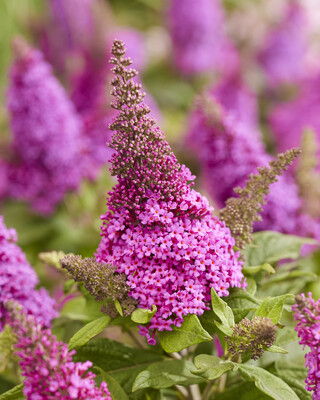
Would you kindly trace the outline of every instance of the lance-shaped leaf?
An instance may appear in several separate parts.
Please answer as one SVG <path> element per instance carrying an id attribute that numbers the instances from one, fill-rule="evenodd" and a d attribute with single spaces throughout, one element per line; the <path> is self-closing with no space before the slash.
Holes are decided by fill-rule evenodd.
<path id="1" fill-rule="evenodd" d="M 159 336 L 161 345 L 164 350 L 169 353 L 173 352 L 177 352 L 182 350 L 192 345 L 212 340 L 212 338 L 208 332 L 203 328 L 197 316 L 192 314 L 185 317 L 184 321 L 180 328 L 175 327 L 170 331 L 165 331 L 159 332 Z"/>
<path id="2" fill-rule="evenodd" d="M 270 274 L 274 274 L 275 272 L 274 268 L 269 264 L 268 263 L 264 263 L 264 264 L 257 266 L 251 266 L 245 267 L 241 270 L 244 274 L 245 275 L 253 275 L 261 271 L 265 271 L 269 273 Z"/>
<path id="3" fill-rule="evenodd" d="M 109 323 L 111 319 L 110 316 L 104 316 L 102 317 L 97 319 L 87 324 L 73 335 L 69 342 L 68 346 L 70 350 L 84 345 L 92 338 L 102 332 Z"/>
<path id="4" fill-rule="evenodd" d="M 300 400 L 296 394 L 283 380 L 267 371 L 259 367 L 253 366 L 255 365 L 238 364 L 239 371 L 244 378 L 248 381 L 254 382 L 256 387 L 262 392 L 269 396 L 275 400 Z"/>
<path id="5" fill-rule="evenodd" d="M 234 317 L 232 309 L 229 307 L 227 303 L 220 298 L 214 289 L 215 288 L 211 288 L 211 297 L 212 309 L 214 313 L 218 316 L 223 325 L 228 325 L 226 326 L 232 327 L 234 324 Z"/>

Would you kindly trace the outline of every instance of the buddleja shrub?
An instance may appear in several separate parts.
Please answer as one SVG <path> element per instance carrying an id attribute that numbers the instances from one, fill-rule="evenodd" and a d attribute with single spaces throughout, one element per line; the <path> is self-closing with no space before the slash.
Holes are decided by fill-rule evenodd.
<path id="1" fill-rule="evenodd" d="M 290 164 L 300 151 L 294 149 L 280 156 L 267 167 L 260 168 L 259 174 L 250 176 L 245 188 L 236 190 L 239 196 L 229 199 L 219 218 L 214 216 L 207 200 L 192 188 L 194 178 L 185 166 L 179 164 L 154 120 L 148 117 L 149 109 L 143 102 L 141 87 L 132 80 L 138 73 L 129 67 L 131 60 L 125 57 L 124 43 L 115 39 L 112 50 L 114 107 L 119 114 L 110 127 L 115 131 L 110 147 L 114 149 L 111 172 L 119 181 L 108 196 L 108 211 L 103 218 L 102 239 L 95 258 L 83 258 L 79 255 L 42 254 L 42 259 L 67 272 L 71 279 L 65 281 L 65 293 L 71 297 L 54 323 L 53 330 L 61 336 L 73 334 L 67 345 L 57 341 L 49 328 L 43 328 L 14 301 L 5 302 L 4 307 L 7 323 L 0 337 L 0 345 L 3 356 L 3 371 L 11 371 L 18 362 L 25 382 L 0 396 L 0 400 L 26 399 L 110 399 L 117 400 L 140 399 L 202 399 L 206 400 L 261 399 L 292 400 L 313 398 L 318 400 L 318 352 L 320 333 L 320 304 L 301 294 L 316 278 L 318 254 L 309 252 L 306 257 L 300 257 L 301 246 L 316 244 L 313 240 L 269 231 L 252 234 L 252 223 L 257 219 L 270 185 Z M 130 335 L 136 346 L 130 346 L 99 334 L 115 325 Z M 301 345 L 311 348 L 305 360 L 310 371 L 307 377 L 302 348 L 298 343 L 300 337 Z M 79 322 L 84 324 L 78 331 Z"/>

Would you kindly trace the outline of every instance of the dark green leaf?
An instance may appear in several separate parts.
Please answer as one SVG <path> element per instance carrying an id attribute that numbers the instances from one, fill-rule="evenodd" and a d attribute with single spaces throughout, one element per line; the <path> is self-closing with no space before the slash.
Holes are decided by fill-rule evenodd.
<path id="1" fill-rule="evenodd" d="M 221 299 L 213 288 L 211 288 L 211 298 L 212 308 L 213 312 L 217 315 L 223 325 L 226 325 L 230 327 L 234 326 L 234 317 L 232 309 L 230 308 L 226 302 Z"/>
<path id="2" fill-rule="evenodd" d="M 100 371 L 98 372 L 100 373 L 99 377 L 99 381 L 103 381 L 107 383 L 108 389 L 111 395 L 112 399 L 113 400 L 129 400 L 129 398 L 126 393 L 120 385 L 112 376 L 105 372 L 100 368 L 95 368 Z"/>
<path id="3" fill-rule="evenodd" d="M 23 393 L 23 384 L 20 384 L 18 385 L 6 392 L 0 395 L 0 400 L 20 400 L 24 398 Z"/>
<path id="4" fill-rule="evenodd" d="M 177 352 L 182 350 L 192 345 L 207 341 L 211 341 L 212 338 L 207 331 L 205 331 L 196 315 L 189 315 L 185 317 L 185 318 L 183 323 L 180 328 L 174 327 L 172 331 L 165 331 L 159 332 L 159 336 L 161 345 L 164 350 L 169 353 L 173 352 Z"/>
<path id="5" fill-rule="evenodd" d="M 257 266 L 266 263 L 270 263 L 285 259 L 295 259 L 299 257 L 301 248 L 304 244 L 317 244 L 316 240 L 291 235 L 287 235 L 272 231 L 262 231 L 254 234 L 254 241 L 246 248 L 244 252 L 246 260 L 246 266 Z"/>
<path id="6" fill-rule="evenodd" d="M 198 356 L 194 358 L 194 363 L 197 369 L 196 371 L 193 371 L 194 374 L 199 375 L 208 380 L 213 380 L 218 378 L 225 373 L 233 369 L 234 369 L 234 364 L 227 361 L 223 361 L 219 358 L 215 356 L 207 355 L 203 354 Z"/>
<path id="7" fill-rule="evenodd" d="M 247 316 L 248 313 L 257 309 L 260 305 L 260 301 L 250 294 L 242 289 L 237 288 L 232 290 L 230 294 L 226 299 L 228 305 L 232 308 L 235 318 L 235 322 L 239 324 L 240 320 Z"/>
<path id="8" fill-rule="evenodd" d="M 153 388 L 157 389 L 166 388 L 176 385 L 190 385 L 199 383 L 203 381 L 202 377 L 195 376 L 191 371 L 194 367 L 193 362 L 182 359 L 180 360 L 171 360 L 158 362 L 150 365 L 137 376 L 134 382 L 132 391 L 134 391 L 145 388 Z"/>
<path id="9" fill-rule="evenodd" d="M 258 389 L 275 400 L 299 400 L 299 399 L 293 390 L 281 379 L 262 368 L 251 365 L 238 364 L 239 371 L 244 378 L 248 381 L 253 381 Z"/>
<path id="10" fill-rule="evenodd" d="M 104 316 L 87 324 L 73 335 L 69 342 L 68 346 L 70 350 L 84 345 L 85 344 L 91 339 L 95 336 L 102 332 L 111 320 L 110 316 Z"/>
<path id="11" fill-rule="evenodd" d="M 165 359 L 162 355 L 150 350 L 134 348 L 106 338 L 97 338 L 89 342 L 85 345 L 77 349 L 77 354 L 73 357 L 77 361 L 84 361 L 88 360 L 92 361 L 93 365 L 99 367 L 117 380 L 127 394 L 132 392 L 132 386 L 136 376 L 150 364 Z"/>
<path id="12" fill-rule="evenodd" d="M 131 316 L 132 321 L 139 324 L 145 324 L 149 323 L 151 319 L 156 312 L 157 310 L 157 308 L 154 304 L 152 307 L 152 310 L 139 308 L 135 309 Z"/>
<path id="13" fill-rule="evenodd" d="M 272 399 L 271 397 L 266 395 L 256 388 L 254 384 L 250 382 L 241 382 L 239 385 L 233 386 L 230 388 L 227 387 L 224 393 L 216 395 L 211 399 L 218 400 L 268 400 Z"/>

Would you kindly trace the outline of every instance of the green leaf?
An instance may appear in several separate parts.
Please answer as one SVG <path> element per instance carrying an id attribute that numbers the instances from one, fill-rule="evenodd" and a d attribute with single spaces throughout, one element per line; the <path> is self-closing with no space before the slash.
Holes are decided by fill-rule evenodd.
<path id="1" fill-rule="evenodd" d="M 214 289 L 215 288 L 211 288 L 211 297 L 212 309 L 214 313 L 218 316 L 223 325 L 226 325 L 230 327 L 234 326 L 234 317 L 232 309 L 229 307 L 227 303 L 220 298 Z"/>
<path id="2" fill-rule="evenodd" d="M 307 376 L 307 372 L 306 368 L 302 365 L 296 365 L 291 362 L 281 359 L 275 362 L 275 374 L 285 381 L 295 392 L 301 400 L 312 400 L 312 396 L 311 393 L 306 391 L 305 386 L 305 380 Z"/>
<path id="3" fill-rule="evenodd" d="M 126 393 L 118 382 L 110 375 L 104 371 L 100 368 L 96 367 L 95 369 L 99 371 L 100 375 L 97 377 L 100 384 L 101 384 L 100 380 L 106 382 L 107 386 L 112 398 L 112 400 L 129 400 L 129 398 Z"/>
<path id="4" fill-rule="evenodd" d="M 280 346 L 285 345 L 289 343 L 296 342 L 298 342 L 298 338 L 297 333 L 294 329 L 293 327 L 289 327 L 287 326 L 281 329 L 278 329 L 277 336 L 276 335 L 275 345 Z"/>
<path id="5" fill-rule="evenodd" d="M 117 381 L 127 394 L 132 393 L 132 386 L 136 376 L 150 364 L 165 359 L 163 355 L 158 353 L 153 350 L 134 348 L 113 340 L 106 338 L 96 338 L 89 342 L 85 345 L 77 349 L 77 353 L 73 357 L 75 361 L 85 362 L 86 360 L 90 360 L 95 367 L 99 367 L 113 377 Z"/>
<path id="6" fill-rule="evenodd" d="M 265 348 L 265 351 L 267 351 L 275 353 L 287 354 L 288 352 L 288 351 L 280 347 L 273 345 L 267 348 Z"/>
<path id="7" fill-rule="evenodd" d="M 180 328 L 175 327 L 170 331 L 165 331 L 159 332 L 160 343 L 162 347 L 167 353 L 176 352 L 180 351 L 192 345 L 208 341 L 212 341 L 212 338 L 206 330 L 202 326 L 197 316 L 192 314 L 185 317 L 184 321 Z"/>
<path id="8" fill-rule="evenodd" d="M 132 390 L 134 391 L 146 388 L 153 388 L 157 389 L 166 388 L 176 385 L 191 385 L 203 382 L 203 378 L 194 375 L 191 371 L 194 367 L 193 362 L 182 359 L 180 360 L 171 360 L 158 362 L 150 365 L 137 376 L 134 382 Z"/>
<path id="9" fill-rule="evenodd" d="M 123 316 L 123 311 L 118 299 L 115 299 L 114 304 L 116 309 L 120 315 L 122 318 Z"/>
<path id="10" fill-rule="evenodd" d="M 20 384 L 18 385 L 6 392 L 0 395 L 0 400 L 20 400 L 24 398 L 23 391 L 23 384 Z"/>
<path id="11" fill-rule="evenodd" d="M 233 329 L 228 326 L 222 324 L 217 321 L 214 321 L 215 324 L 221 332 L 222 332 L 226 335 L 228 336 L 232 336 L 233 332 Z"/>
<path id="12" fill-rule="evenodd" d="M 253 381 L 258 389 L 275 400 L 300 400 L 295 393 L 283 380 L 267 371 L 259 367 L 252 365 L 248 365 L 238 364 L 239 371 L 244 378 L 248 381 Z"/>
<path id="13" fill-rule="evenodd" d="M 278 323 L 281 317 L 284 305 L 287 300 L 290 299 L 294 300 L 294 296 L 291 294 L 285 294 L 287 295 L 283 295 L 271 298 L 269 297 L 264 300 L 260 306 L 256 311 L 254 315 L 257 316 L 270 318 L 273 323 L 276 324 Z"/>
<path id="14" fill-rule="evenodd" d="M 261 302 L 252 295 L 242 289 L 237 288 L 232 290 L 226 300 L 228 304 L 232 309 L 235 317 L 235 322 L 238 323 L 251 311 L 255 311 L 259 306 Z"/>
<path id="15" fill-rule="evenodd" d="M 281 273 L 277 273 L 277 275 L 267 280 L 268 281 L 264 283 L 264 286 L 267 286 L 276 283 L 284 281 L 288 281 L 289 279 L 293 279 L 303 277 L 311 278 L 316 279 L 317 275 L 311 272 L 303 271 L 295 270 L 297 271 L 288 271 Z M 313 279 L 308 279 L 311 280 Z"/>
<path id="16" fill-rule="evenodd" d="M 272 398 L 266 395 L 259 390 L 255 386 L 252 382 L 241 382 L 240 384 L 234 385 L 230 388 L 227 387 L 226 389 L 222 394 L 218 394 L 214 396 L 214 400 L 269 400 Z"/>
<path id="17" fill-rule="evenodd" d="M 156 312 L 157 310 L 157 308 L 154 304 L 152 307 L 152 310 L 146 309 L 138 308 L 135 310 L 133 312 L 131 316 L 132 321 L 139 324 L 145 324 L 149 323 L 151 319 Z"/>
<path id="18" fill-rule="evenodd" d="M 202 355 L 196 356 L 194 360 L 194 363 L 197 369 L 196 371 L 192 371 L 194 374 L 199 375 L 208 380 L 213 380 L 218 378 L 225 373 L 233 369 L 234 369 L 234 364 L 230 362 L 223 362 L 219 357 L 203 354 Z"/>
<path id="19" fill-rule="evenodd" d="M 262 231 L 254 234 L 254 240 L 250 245 L 246 247 L 244 253 L 246 260 L 246 266 L 255 266 L 267 263 L 272 263 L 284 259 L 297 259 L 300 255 L 301 247 L 305 244 L 317 244 L 317 242 L 313 239 L 299 237 L 291 235 L 287 235 L 272 231 Z"/>
<path id="20" fill-rule="evenodd" d="M 110 321 L 111 320 L 110 316 L 104 316 L 102 317 L 97 319 L 87 324 L 73 335 L 69 342 L 68 346 L 70 350 L 84 345 L 91 339 L 98 334 L 103 331 Z"/>
<path id="21" fill-rule="evenodd" d="M 274 268 L 269 264 L 268 263 L 264 263 L 264 264 L 257 266 L 244 267 L 241 271 L 245 274 L 243 275 L 253 275 L 261 271 L 265 271 L 269 273 L 270 274 L 274 274 L 275 272 Z"/>

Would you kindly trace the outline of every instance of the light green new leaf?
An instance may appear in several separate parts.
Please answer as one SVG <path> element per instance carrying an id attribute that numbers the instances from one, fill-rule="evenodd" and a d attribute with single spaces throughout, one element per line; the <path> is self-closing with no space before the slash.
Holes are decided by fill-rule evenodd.
<path id="1" fill-rule="evenodd" d="M 8 391 L 0 395 L 0 400 L 20 400 L 24 398 L 23 393 L 23 384 L 19 384 Z"/>
<path id="2" fill-rule="evenodd" d="M 118 299 L 115 299 L 114 304 L 116 309 L 120 315 L 122 318 L 123 316 L 123 312 L 122 308 Z"/>
<path id="3" fill-rule="evenodd" d="M 288 352 L 288 351 L 280 347 L 273 345 L 269 347 L 264 350 L 267 351 L 275 353 L 287 354 Z"/>
<path id="4" fill-rule="evenodd" d="M 297 259 L 300 255 L 301 247 L 305 244 L 317 244 L 318 242 L 312 239 L 278 233 L 273 231 L 262 231 L 254 234 L 254 240 L 244 251 L 246 262 L 246 266 L 257 266 L 266 263 L 270 263 L 285 259 Z"/>
<path id="5" fill-rule="evenodd" d="M 260 306 L 256 311 L 254 315 L 257 316 L 270 318 L 273 323 L 276 324 L 278 323 L 281 317 L 284 305 L 286 301 L 290 299 L 294 302 L 294 296 L 291 294 L 285 294 L 287 295 L 283 295 L 271 298 L 269 297 L 264 300 Z"/>
<path id="6" fill-rule="evenodd" d="M 190 385 L 200 383 L 204 381 L 204 379 L 194 375 L 191 371 L 194 367 L 193 362 L 182 359 L 180 360 L 168 360 L 155 363 L 150 365 L 137 376 L 134 382 L 132 390 L 134 391 L 146 388 L 153 388 L 157 389 L 166 388 L 176 385 Z"/>
<path id="7" fill-rule="evenodd" d="M 274 268 L 269 264 L 268 263 L 264 263 L 264 264 L 257 266 L 253 266 L 245 267 L 241 270 L 244 274 L 245 275 L 253 275 L 261 271 L 265 271 L 269 273 L 270 274 L 274 274 L 275 272 Z"/>
<path id="8" fill-rule="evenodd" d="M 68 346 L 70 350 L 84 345 L 92 338 L 102 332 L 109 323 L 111 319 L 110 316 L 104 316 L 87 324 L 73 335 L 70 340 Z"/>
<path id="9" fill-rule="evenodd" d="M 222 332 L 226 335 L 228 336 L 232 336 L 233 332 L 233 329 L 226 325 L 224 325 L 218 322 L 219 321 L 214 321 L 215 324 L 221 332 Z"/>
<path id="10" fill-rule="evenodd" d="M 203 328 L 197 316 L 192 314 L 185 317 L 184 321 L 180 328 L 174 327 L 172 331 L 165 331 L 159 332 L 160 343 L 162 347 L 167 353 L 176 352 L 180 351 L 192 345 L 212 340 L 212 338 L 208 332 Z"/>
<path id="11" fill-rule="evenodd" d="M 238 364 L 239 371 L 244 378 L 248 381 L 253 381 L 258 389 L 275 400 L 300 400 L 296 394 L 283 380 L 267 371 L 259 367 L 253 366 L 255 365 Z"/>
<path id="12" fill-rule="evenodd" d="M 197 369 L 196 371 L 192 371 L 194 374 L 199 375 L 208 380 L 213 380 L 218 378 L 225 373 L 235 368 L 232 362 L 225 361 L 224 363 L 219 357 L 203 354 L 195 356 L 194 363 Z"/>
<path id="13" fill-rule="evenodd" d="M 157 308 L 154 304 L 152 307 L 152 310 L 146 309 L 138 308 L 135 310 L 133 312 L 131 316 L 131 320 L 136 323 L 141 324 L 145 324 L 149 323 L 152 317 L 153 317 L 157 310 Z"/>
<path id="14" fill-rule="evenodd" d="M 230 327 L 234 326 L 235 320 L 234 322 L 234 317 L 232 309 L 229 307 L 227 303 L 220 298 L 214 289 L 215 288 L 211 288 L 211 295 L 212 309 L 214 313 L 218 316 L 223 325 L 226 325 Z"/>

